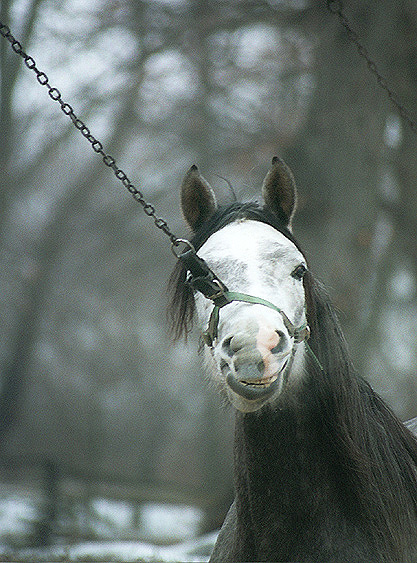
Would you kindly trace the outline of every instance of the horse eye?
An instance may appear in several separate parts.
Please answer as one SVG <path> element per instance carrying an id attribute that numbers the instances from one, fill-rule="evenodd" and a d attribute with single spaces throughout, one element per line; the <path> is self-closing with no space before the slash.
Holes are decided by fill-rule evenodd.
<path id="1" fill-rule="evenodd" d="M 304 276 L 307 271 L 306 267 L 302 264 L 300 264 L 295 268 L 291 274 L 292 277 L 297 280 L 300 281 L 302 280 Z"/>

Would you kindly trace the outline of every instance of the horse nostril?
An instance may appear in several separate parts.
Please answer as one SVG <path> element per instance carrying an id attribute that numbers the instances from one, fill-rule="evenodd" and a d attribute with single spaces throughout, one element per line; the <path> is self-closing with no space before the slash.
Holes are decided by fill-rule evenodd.
<path id="1" fill-rule="evenodd" d="M 271 349 L 271 353 L 273 354 L 277 354 L 281 352 L 285 349 L 286 343 L 286 337 L 284 333 L 278 330 L 275 330 L 276 334 L 277 334 L 279 339 L 278 344 L 277 344 Z"/>
<path id="2" fill-rule="evenodd" d="M 243 333 L 238 333 L 226 338 L 222 341 L 222 349 L 224 353 L 231 357 L 238 352 L 245 348 L 251 341 L 250 337 L 249 337 Z"/>

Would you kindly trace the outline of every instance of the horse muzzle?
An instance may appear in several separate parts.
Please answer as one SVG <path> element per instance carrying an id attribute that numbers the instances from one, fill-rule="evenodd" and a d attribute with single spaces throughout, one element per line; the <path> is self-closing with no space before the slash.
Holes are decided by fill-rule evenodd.
<path id="1" fill-rule="evenodd" d="M 250 400 L 268 399 L 282 387 L 284 374 L 290 357 L 291 349 L 284 334 L 277 331 L 270 331 L 264 334 L 259 332 L 255 338 L 250 338 L 242 333 L 222 341 L 223 358 L 221 364 L 221 370 L 228 386 L 233 392 L 245 399 Z"/>

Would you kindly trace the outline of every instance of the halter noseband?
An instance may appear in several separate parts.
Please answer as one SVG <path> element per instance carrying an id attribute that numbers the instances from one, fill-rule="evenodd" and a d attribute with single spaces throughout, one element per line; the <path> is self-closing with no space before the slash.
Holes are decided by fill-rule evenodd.
<path id="1" fill-rule="evenodd" d="M 216 295 L 209 297 L 215 304 L 209 320 L 208 327 L 203 333 L 203 337 L 204 341 L 209 347 L 213 347 L 213 344 L 217 337 L 218 333 L 218 326 L 220 313 L 220 309 L 226 305 L 236 301 L 253 304 L 259 304 L 270 308 L 281 314 L 284 324 L 290 335 L 294 339 L 294 343 L 298 344 L 310 337 L 310 329 L 307 323 L 297 327 L 293 324 L 283 310 L 268 301 L 264 299 L 243 293 L 237 292 L 232 292 L 227 290 L 221 292 L 222 299 L 220 304 L 216 304 Z"/>

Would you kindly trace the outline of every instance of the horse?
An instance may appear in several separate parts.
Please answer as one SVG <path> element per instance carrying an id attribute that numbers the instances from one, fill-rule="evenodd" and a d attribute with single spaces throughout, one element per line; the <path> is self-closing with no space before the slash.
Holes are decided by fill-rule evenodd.
<path id="1" fill-rule="evenodd" d="M 179 260 L 173 274 L 172 323 L 177 337 L 191 329 L 195 311 L 202 326 L 204 363 L 221 396 L 235 408 L 234 469 L 235 498 L 226 517 L 210 559 L 211 563 L 230 562 L 417 563 L 417 439 L 354 368 L 340 325 L 326 290 L 310 271 L 305 256 L 293 234 L 292 223 L 297 201 L 297 192 L 292 172 L 280 158 L 275 157 L 262 185 L 262 204 L 252 201 L 218 205 L 213 190 L 195 165 L 187 172 L 181 188 L 182 212 L 192 232 L 191 245 L 227 288 L 229 298 L 226 305 L 219 307 L 191 287 L 186 266 Z"/>

